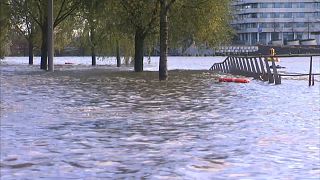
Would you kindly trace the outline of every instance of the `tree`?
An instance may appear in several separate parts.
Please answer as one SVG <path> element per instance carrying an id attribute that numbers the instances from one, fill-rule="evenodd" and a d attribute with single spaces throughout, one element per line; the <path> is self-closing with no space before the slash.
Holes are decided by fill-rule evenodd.
<path id="1" fill-rule="evenodd" d="M 157 31 L 157 27 L 159 7 L 159 0 L 120 0 L 120 7 L 121 7 L 119 15 L 122 20 L 125 21 L 128 26 L 125 32 L 130 34 L 130 33 L 134 34 L 134 68 L 135 72 L 142 72 L 143 70 L 144 43 L 147 36 Z"/>
<path id="2" fill-rule="evenodd" d="M 179 45 L 187 39 L 191 42 L 195 41 L 199 43 L 206 43 L 210 46 L 213 47 L 222 43 L 227 42 L 232 38 L 233 32 L 232 28 L 230 25 L 231 15 L 230 4 L 230 0 L 177 0 L 172 7 L 170 16 L 169 27 L 171 36 L 168 37 L 172 45 Z M 186 16 L 189 20 L 185 21 Z"/>
<path id="3" fill-rule="evenodd" d="M 4 56 L 6 55 L 6 51 L 8 44 L 8 40 L 9 22 L 10 17 L 9 16 L 9 12 L 7 7 L 8 1 L 6 0 L 1 0 L 0 3 L 0 59 L 4 58 Z"/>
<path id="4" fill-rule="evenodd" d="M 18 32 L 19 33 L 27 40 L 28 44 L 29 65 L 33 65 L 33 55 L 34 43 L 37 32 L 38 31 L 36 23 L 34 22 L 29 13 L 25 13 L 29 11 L 27 10 L 33 10 L 31 9 L 35 7 L 29 7 L 27 1 L 12 1 L 7 5 L 9 5 L 10 15 L 10 21 L 12 29 Z"/>
<path id="5" fill-rule="evenodd" d="M 40 68 L 46 70 L 48 64 L 47 59 L 47 23 L 48 25 L 47 18 L 47 0 L 12 0 L 10 1 L 14 2 L 16 6 L 22 9 L 26 5 L 28 8 L 25 9 L 28 16 L 29 17 L 38 25 L 41 31 L 41 63 Z M 80 1 L 78 0 L 55 0 L 54 3 L 54 11 L 56 15 L 54 21 L 53 29 L 54 28 L 55 28 L 75 11 L 78 7 Z"/>
<path id="6" fill-rule="evenodd" d="M 89 46 L 92 59 L 92 66 L 96 65 L 96 56 L 98 50 L 104 51 L 106 50 L 101 50 L 103 46 L 107 46 L 107 42 L 109 41 L 112 28 L 114 26 L 112 16 L 111 2 L 98 0 L 82 0 L 81 5 L 81 11 L 79 12 L 80 18 L 79 18 L 81 37 L 84 38 L 83 44 L 86 46 Z M 83 25 L 81 28 L 81 24 Z"/>
<path id="7" fill-rule="evenodd" d="M 160 0 L 160 52 L 159 75 L 159 80 L 166 80 L 168 76 L 167 67 L 168 35 L 169 31 L 167 26 L 171 26 L 170 31 L 172 35 L 170 41 L 174 44 L 178 44 L 188 39 L 202 43 L 205 43 L 212 47 L 222 42 L 225 42 L 232 37 L 232 29 L 229 24 L 231 16 L 230 10 L 228 9 L 230 1 L 228 0 Z M 174 13 L 170 14 L 170 22 L 168 22 L 168 14 L 171 8 Z M 187 16 L 188 20 L 184 20 Z"/>
<path id="8" fill-rule="evenodd" d="M 176 0 L 160 0 L 160 51 L 159 70 L 159 80 L 167 80 L 168 74 L 167 69 L 167 65 L 168 45 L 168 12 L 170 9 L 172 5 Z"/>

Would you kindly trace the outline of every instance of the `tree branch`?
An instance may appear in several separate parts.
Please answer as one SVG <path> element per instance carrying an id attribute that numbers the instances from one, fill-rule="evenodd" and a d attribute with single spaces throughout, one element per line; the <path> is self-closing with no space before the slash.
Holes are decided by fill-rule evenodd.
<path id="1" fill-rule="evenodd" d="M 55 28 L 58 25 L 69 16 L 77 9 L 80 3 L 74 2 L 69 9 L 64 12 L 65 13 L 60 13 L 60 17 L 58 17 L 55 19 L 54 26 Z M 63 8 L 61 5 L 61 9 Z"/>

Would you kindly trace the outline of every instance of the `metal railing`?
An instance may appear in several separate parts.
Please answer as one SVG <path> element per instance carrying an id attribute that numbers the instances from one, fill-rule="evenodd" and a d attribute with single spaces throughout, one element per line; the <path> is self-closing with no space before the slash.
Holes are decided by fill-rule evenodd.
<path id="1" fill-rule="evenodd" d="M 265 81 L 267 81 L 270 83 L 281 84 L 281 76 L 309 76 L 309 86 L 314 85 L 314 76 L 319 75 L 319 73 L 312 73 L 313 65 L 313 56 L 320 56 L 320 54 L 309 54 L 307 55 L 280 55 L 272 56 L 268 55 L 252 56 L 229 56 L 222 62 L 213 64 L 209 70 L 221 72 L 236 75 L 240 75 L 244 76 L 251 77 Z M 276 63 L 277 59 L 282 57 L 310 57 L 310 69 L 308 74 L 297 73 L 293 74 L 279 74 L 277 68 Z M 271 62 L 271 65 L 268 63 Z"/>

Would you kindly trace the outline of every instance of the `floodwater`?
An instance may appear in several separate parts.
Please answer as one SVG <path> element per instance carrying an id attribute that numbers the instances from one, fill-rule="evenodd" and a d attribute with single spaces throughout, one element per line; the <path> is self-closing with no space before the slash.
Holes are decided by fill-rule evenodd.
<path id="1" fill-rule="evenodd" d="M 63 65 L 65 61 L 88 62 L 90 58 L 65 57 L 56 59 L 60 62 L 54 73 L 40 71 L 37 66 L 27 66 L 27 58 L 6 58 L 1 65 L 1 152 L 0 157 L 1 179 L 142 179 L 298 179 L 320 179 L 320 82 L 316 81 L 314 87 L 308 87 L 308 82 L 304 79 L 284 79 L 281 85 L 274 85 L 254 80 L 247 84 L 217 83 L 216 79 L 217 75 L 205 70 L 210 68 L 213 62 L 219 62 L 224 58 L 181 58 L 169 57 L 169 69 L 197 69 L 195 70 L 175 70 L 169 72 L 170 79 L 166 82 L 159 82 L 157 72 L 132 73 L 132 67 L 125 66 L 119 69 L 115 68 L 113 62 L 106 60 L 106 64 L 93 68 L 85 64 L 75 65 Z M 308 71 L 308 59 L 298 60 L 285 60 L 281 62 L 290 69 Z M 150 63 L 145 62 L 147 71 L 157 69 L 157 62 L 154 57 Z M 319 62 L 315 62 L 315 71 L 320 70 Z"/>

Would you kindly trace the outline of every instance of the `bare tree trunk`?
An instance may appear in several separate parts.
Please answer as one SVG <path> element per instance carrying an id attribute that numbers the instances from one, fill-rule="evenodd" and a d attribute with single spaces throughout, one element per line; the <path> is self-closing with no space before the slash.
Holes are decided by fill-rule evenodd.
<path id="1" fill-rule="evenodd" d="M 33 51 L 34 46 L 32 40 L 33 39 L 29 39 L 28 42 L 28 49 L 29 61 L 29 65 L 33 65 L 33 56 L 34 58 Z"/>
<path id="2" fill-rule="evenodd" d="M 93 23 L 91 20 L 90 27 L 90 35 L 91 49 L 92 65 L 92 66 L 96 66 L 96 53 L 95 49 L 96 51 L 95 46 L 95 34 L 93 24 Z"/>
<path id="3" fill-rule="evenodd" d="M 162 0 L 161 2 L 160 0 L 160 53 L 159 72 L 159 80 L 167 80 L 168 76 L 167 64 L 168 48 L 168 19 L 167 15 L 168 11 L 167 6 L 167 2 L 166 0 Z"/>
<path id="4" fill-rule="evenodd" d="M 54 27 L 53 20 L 54 19 L 53 14 L 53 0 L 48 0 L 47 19 L 47 25 L 48 23 L 47 29 L 48 27 L 47 34 L 47 40 L 48 46 L 47 44 L 48 56 L 48 71 L 53 72 L 54 70 L 54 64 L 53 60 L 54 54 L 54 35 L 53 31 Z"/>
<path id="5" fill-rule="evenodd" d="M 144 36 L 142 31 L 140 30 L 136 30 L 135 35 L 135 47 L 134 64 L 134 68 L 135 72 L 143 72 L 143 66 L 144 44 L 144 40 L 145 36 Z"/>
<path id="6" fill-rule="evenodd" d="M 47 57 L 48 57 L 47 52 L 47 22 L 45 22 L 44 25 L 44 27 L 42 27 L 42 35 L 41 52 L 41 57 L 40 68 L 44 70 L 47 70 L 48 66 L 48 62 Z"/>
<path id="7" fill-rule="evenodd" d="M 121 65 L 120 51 L 120 47 L 119 42 L 117 39 L 116 46 L 116 55 L 117 63 L 117 67 L 120 67 Z"/>
<path id="8" fill-rule="evenodd" d="M 96 66 L 96 57 L 95 46 L 92 46 L 91 49 L 92 65 L 92 66 Z"/>

